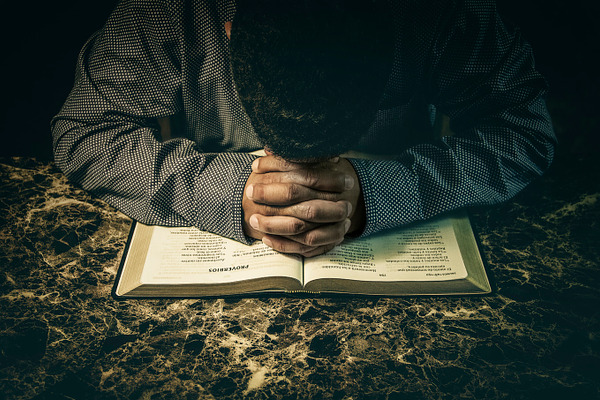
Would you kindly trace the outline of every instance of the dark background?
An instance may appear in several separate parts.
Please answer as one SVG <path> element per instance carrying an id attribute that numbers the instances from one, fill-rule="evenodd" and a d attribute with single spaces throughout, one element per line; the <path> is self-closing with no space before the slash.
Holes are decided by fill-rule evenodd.
<path id="1" fill-rule="evenodd" d="M 43 161 L 52 159 L 49 121 L 58 112 L 72 86 L 77 54 L 88 37 L 103 24 L 117 1 L 109 0 L 86 2 L 70 0 L 56 0 L 51 2 L 20 2 L 5 10 L 0 26 L 0 40 L 2 55 L 1 68 L 4 85 L 0 114 L 0 132 L 4 143 L 0 145 L 0 156 L 33 156 Z M 597 57 L 600 53 L 600 29 L 596 21 L 600 7 L 596 1 L 528 0 L 498 0 L 498 7 L 506 23 L 519 27 L 523 35 L 532 45 L 539 70 L 547 77 L 551 88 L 548 103 L 560 142 L 559 157 L 588 157 L 600 153 L 598 97 L 600 86 Z"/>

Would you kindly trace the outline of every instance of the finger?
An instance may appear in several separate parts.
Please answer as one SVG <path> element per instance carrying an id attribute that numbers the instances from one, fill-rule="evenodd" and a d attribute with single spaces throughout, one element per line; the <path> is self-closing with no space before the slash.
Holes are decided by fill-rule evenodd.
<path id="1" fill-rule="evenodd" d="M 340 243 L 328 245 L 326 246 L 321 246 L 311 251 L 303 253 L 302 256 L 306 258 L 308 258 L 320 255 L 328 252 L 340 244 L 341 242 Z"/>
<path id="2" fill-rule="evenodd" d="M 252 164 L 252 171 L 255 173 L 280 172 L 290 171 L 299 167 L 297 164 L 289 162 L 282 158 L 270 155 L 265 157 L 260 157 L 254 160 Z"/>
<path id="3" fill-rule="evenodd" d="M 252 228 L 260 232 L 269 234 L 286 235 L 296 235 L 315 228 L 323 224 L 338 223 L 344 221 L 351 215 L 352 207 L 350 203 L 346 201 L 333 202 L 321 200 L 314 200 L 301 203 L 297 205 L 289 207 L 280 207 L 258 206 L 257 213 L 250 216 L 248 222 Z"/>
<path id="4" fill-rule="evenodd" d="M 297 235 L 315 228 L 320 225 L 313 223 L 304 221 L 297 218 L 286 216 L 266 216 L 258 214 L 254 214 L 249 219 L 250 226 L 257 231 L 267 234 L 276 235 Z"/>
<path id="5" fill-rule="evenodd" d="M 300 234 L 291 236 L 286 236 L 286 238 L 310 247 L 315 247 L 339 243 L 344 239 L 344 235 L 348 232 L 351 224 L 351 220 L 347 219 L 343 222 L 334 224 L 322 225 L 314 229 L 312 229 Z"/>
<path id="6" fill-rule="evenodd" d="M 263 174 L 257 174 L 257 183 L 265 184 L 278 183 L 293 183 L 312 188 L 316 190 L 341 193 L 354 187 L 355 182 L 351 176 L 341 172 L 330 170 L 316 169 L 308 168 L 284 172 L 271 172 Z"/>
<path id="7" fill-rule="evenodd" d="M 317 190 L 293 183 L 272 183 L 268 184 L 255 183 L 248 185 L 246 191 L 246 196 L 251 200 L 257 203 L 279 206 L 286 206 L 309 200 L 319 199 L 323 200 L 336 201 L 340 200 L 341 194 L 321 191 Z"/>
<path id="8" fill-rule="evenodd" d="M 340 156 L 335 156 L 325 160 L 333 163 L 338 163 L 340 159 Z M 275 156 L 275 155 L 266 145 L 264 149 L 265 150 L 265 154 L 268 156 Z M 288 161 L 293 162 L 298 162 L 293 160 L 288 160 Z M 305 163 L 307 162 L 304 158 L 303 162 Z"/>
<path id="9" fill-rule="evenodd" d="M 282 253 L 293 254 L 298 254 L 309 257 L 322 254 L 334 248 L 338 244 L 332 244 L 316 247 L 307 246 L 297 242 L 292 241 L 282 236 L 277 236 L 265 235 L 262 239 L 263 243 L 277 251 Z"/>
<path id="10" fill-rule="evenodd" d="M 297 162 L 289 161 L 277 156 L 269 155 L 270 156 L 260 157 L 254 160 L 252 164 L 252 171 L 256 173 L 281 172 L 291 171 L 300 168 L 307 168 L 307 163 L 303 162 Z M 332 164 L 335 164 L 339 163 L 340 157 L 334 157 L 326 160 L 314 163 L 308 163 L 311 166 L 321 166 L 326 168 Z"/>
<path id="11" fill-rule="evenodd" d="M 319 168 L 306 168 L 280 173 L 277 177 L 283 182 L 296 183 L 317 190 L 340 193 L 353 188 L 355 183 L 352 177 L 342 172 L 331 170 L 327 170 Z"/>
<path id="12" fill-rule="evenodd" d="M 334 223 L 342 221 L 351 215 L 352 209 L 351 203 L 347 201 L 339 201 L 335 202 L 317 199 L 318 200 L 310 200 L 288 207 L 283 208 L 282 211 L 288 213 L 287 215 L 290 215 L 308 222 L 321 223 Z"/>
<path id="13" fill-rule="evenodd" d="M 319 223 L 332 223 L 339 222 L 352 215 L 352 206 L 350 202 L 346 201 L 339 201 L 335 202 L 324 200 L 310 200 L 290 206 L 274 206 L 258 204 L 255 203 L 255 208 L 254 212 L 259 215 L 267 217 L 274 216 L 283 216 L 294 217 L 308 222 Z"/>

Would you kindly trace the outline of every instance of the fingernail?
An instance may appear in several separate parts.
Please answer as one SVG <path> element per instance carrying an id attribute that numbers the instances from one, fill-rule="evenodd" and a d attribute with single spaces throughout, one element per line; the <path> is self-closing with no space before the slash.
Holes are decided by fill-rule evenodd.
<path id="1" fill-rule="evenodd" d="M 271 240 L 266 237 L 263 237 L 262 240 L 263 243 L 269 247 L 273 248 L 273 244 Z"/>
<path id="2" fill-rule="evenodd" d="M 252 199 L 253 193 L 253 186 L 252 184 L 248 186 L 246 190 L 246 196 L 250 199 Z"/>
<path id="3" fill-rule="evenodd" d="M 347 216 L 350 217 L 353 208 L 351 203 L 349 201 L 347 204 Z"/>
<path id="4" fill-rule="evenodd" d="M 350 219 L 346 219 L 345 222 L 345 233 L 347 233 L 349 229 L 350 229 L 351 223 Z"/>
<path id="5" fill-rule="evenodd" d="M 340 159 L 340 157 L 334 157 L 329 160 L 334 163 L 338 163 Z"/>
<path id="6" fill-rule="evenodd" d="M 258 169 L 259 164 L 259 160 L 258 158 L 254 160 L 252 164 L 252 169 L 253 171 L 257 171 Z"/>
<path id="7" fill-rule="evenodd" d="M 345 190 L 349 190 L 353 188 L 354 186 L 354 180 L 351 176 L 347 175 L 345 177 Z"/>
<path id="8" fill-rule="evenodd" d="M 256 215 L 252 215 L 249 220 L 249 223 L 251 227 L 257 230 L 259 229 L 258 217 L 257 219 Z"/>

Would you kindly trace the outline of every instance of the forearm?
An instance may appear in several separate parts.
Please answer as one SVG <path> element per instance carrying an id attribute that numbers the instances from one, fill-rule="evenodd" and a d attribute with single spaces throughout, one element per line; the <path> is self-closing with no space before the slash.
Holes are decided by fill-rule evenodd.
<path id="1" fill-rule="evenodd" d="M 247 242 L 241 227 L 241 202 L 243 186 L 250 171 L 252 156 L 245 154 L 213 153 L 208 154 L 201 150 L 205 138 L 226 135 L 220 125 L 207 122 L 195 127 L 196 136 L 182 129 L 171 134 L 189 137 L 160 141 L 159 124 L 166 116 L 191 114 L 202 119 L 190 105 L 190 97 L 184 98 L 182 92 L 191 90 L 182 66 L 190 66 L 190 61 L 184 57 L 193 57 L 195 67 L 204 60 L 191 50 L 198 42 L 186 39 L 197 25 L 186 25 L 181 5 L 161 0 L 148 2 L 138 1 L 121 1 L 104 26 L 88 40 L 79 55 L 74 87 L 60 112 L 52 121 L 53 142 L 56 162 L 69 178 L 97 196 L 104 199 L 132 218 L 146 223 L 176 226 L 192 226 Z M 203 41 L 219 46 L 218 34 L 222 28 L 215 20 L 213 8 L 189 10 L 212 34 Z M 209 93 L 212 88 L 208 87 L 192 87 L 200 93 Z M 193 76 L 195 84 L 205 75 L 198 73 Z M 192 96 L 195 107 L 199 97 Z"/>
<path id="2" fill-rule="evenodd" d="M 443 212 L 469 206 L 495 204 L 509 199 L 546 170 L 551 163 L 556 142 L 549 117 L 542 98 L 538 98 L 527 107 L 518 107 L 518 114 L 513 115 L 508 111 L 503 112 L 502 118 L 488 118 L 477 126 L 459 132 L 454 136 L 444 137 L 432 143 L 418 145 L 402 152 L 392 160 L 373 160 L 351 159 L 362 186 L 366 210 L 366 223 L 363 235 L 369 235 L 379 231 L 430 218 Z M 509 122 L 518 116 L 519 126 Z"/>
<path id="3" fill-rule="evenodd" d="M 243 186 L 250 172 L 250 164 L 255 157 L 247 154 L 220 153 L 216 154 L 204 154 L 197 151 L 194 143 L 184 139 L 176 139 L 163 143 L 155 139 L 156 132 L 150 127 L 105 123 L 93 127 L 77 126 L 59 118 L 54 125 L 54 132 L 58 139 L 55 145 L 55 159 L 57 164 L 70 179 L 95 195 L 105 200 L 132 218 L 148 224 L 175 226 L 193 226 L 244 242 L 248 242 L 242 231 L 241 220 L 241 202 Z"/>

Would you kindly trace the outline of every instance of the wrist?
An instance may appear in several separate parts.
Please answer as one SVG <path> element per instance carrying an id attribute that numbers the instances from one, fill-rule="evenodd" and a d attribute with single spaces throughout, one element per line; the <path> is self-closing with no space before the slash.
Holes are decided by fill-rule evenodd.
<path id="1" fill-rule="evenodd" d="M 351 224 L 347 234 L 351 236 L 360 236 L 360 235 L 364 229 L 366 221 L 366 214 L 364 201 L 363 196 L 361 191 L 358 198 L 356 204 L 353 204 L 353 208 L 354 208 L 350 217 Z"/>
<path id="2" fill-rule="evenodd" d="M 362 188 L 360 180 L 356 170 L 355 169 L 353 164 L 347 159 L 343 159 L 342 164 L 347 165 L 346 172 L 351 175 L 354 181 L 354 186 L 349 191 L 349 195 L 348 199 L 350 202 L 352 207 L 352 211 L 349 216 L 351 223 L 350 227 L 347 233 L 347 235 L 354 237 L 359 236 L 363 232 L 366 222 L 366 211 Z"/>
<path id="3" fill-rule="evenodd" d="M 252 173 L 251 165 L 255 158 L 253 158 L 242 170 L 235 188 L 234 197 L 234 203 L 236 207 L 234 211 L 234 220 L 236 236 L 236 240 L 246 244 L 251 244 L 256 238 L 254 232 L 247 222 L 250 215 L 246 215 L 246 209 L 248 206 L 249 199 L 247 199 L 246 192 L 248 181 Z"/>

